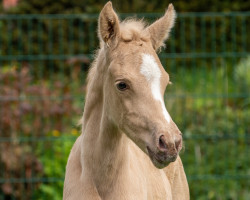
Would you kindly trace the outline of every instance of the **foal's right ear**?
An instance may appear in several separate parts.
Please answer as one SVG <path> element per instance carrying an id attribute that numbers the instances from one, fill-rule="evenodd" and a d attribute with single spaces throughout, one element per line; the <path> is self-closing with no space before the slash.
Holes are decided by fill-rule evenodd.
<path id="1" fill-rule="evenodd" d="M 120 36 L 120 32 L 119 21 L 117 14 L 115 12 L 112 7 L 112 3 L 109 1 L 104 7 L 101 12 L 99 17 L 98 26 L 98 32 L 99 38 L 101 42 L 103 41 L 108 47 L 111 46 L 115 46 L 117 43 Z"/>

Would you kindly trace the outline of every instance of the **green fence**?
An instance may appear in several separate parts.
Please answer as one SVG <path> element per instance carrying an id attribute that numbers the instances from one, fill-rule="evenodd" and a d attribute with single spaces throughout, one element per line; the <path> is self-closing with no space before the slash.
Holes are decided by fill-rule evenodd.
<path id="1" fill-rule="evenodd" d="M 80 129 L 77 125 L 83 111 L 86 73 L 98 43 L 96 31 L 96 24 L 97 15 L 0 15 L 0 172 L 0 200 L 15 199 L 62 199 L 62 193 L 65 167 L 68 155 L 75 138 L 80 134 Z M 164 66 L 170 75 L 173 84 L 167 88 L 165 98 L 167 107 L 172 117 L 183 133 L 185 142 L 185 149 L 181 154 L 191 191 L 191 199 L 216 199 L 220 200 L 229 199 L 250 199 L 250 161 L 249 157 L 250 151 L 250 43 L 250 11 L 239 13 L 193 13 L 179 14 L 175 27 L 167 44 L 167 48 L 160 53 L 160 57 Z M 145 17 L 149 22 L 160 16 L 159 14 L 139 14 L 138 17 Z M 121 15 L 124 17 L 132 15 Z"/>

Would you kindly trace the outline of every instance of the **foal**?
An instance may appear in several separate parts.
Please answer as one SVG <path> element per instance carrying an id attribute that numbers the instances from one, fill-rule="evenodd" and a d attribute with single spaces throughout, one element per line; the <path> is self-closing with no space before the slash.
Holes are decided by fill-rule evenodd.
<path id="1" fill-rule="evenodd" d="M 175 20 L 175 12 L 171 3 L 164 16 L 146 28 L 142 21 L 128 20 L 120 22 L 112 7 L 111 2 L 107 2 L 100 14 L 98 26 L 98 33 L 100 41 L 100 49 L 89 73 L 86 99 L 82 121 L 82 133 L 74 144 L 68 160 L 64 185 L 64 200 L 178 200 L 189 200 L 189 190 L 181 159 L 178 155 L 182 147 L 182 135 L 166 110 L 163 98 L 164 91 L 169 82 L 169 76 L 162 66 L 156 52 L 168 37 Z"/>

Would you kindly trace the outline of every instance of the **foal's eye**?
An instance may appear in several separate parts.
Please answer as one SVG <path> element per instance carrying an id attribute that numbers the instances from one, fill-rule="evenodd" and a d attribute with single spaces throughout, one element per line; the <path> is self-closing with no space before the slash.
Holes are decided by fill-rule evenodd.
<path id="1" fill-rule="evenodd" d="M 128 85 L 126 84 L 127 83 L 121 82 L 116 85 L 117 87 L 120 91 L 124 91 L 124 90 L 128 89 Z"/>

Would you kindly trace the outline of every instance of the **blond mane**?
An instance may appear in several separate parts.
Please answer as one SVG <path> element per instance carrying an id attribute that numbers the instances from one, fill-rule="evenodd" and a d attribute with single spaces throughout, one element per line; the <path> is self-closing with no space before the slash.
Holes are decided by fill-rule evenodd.
<path id="1" fill-rule="evenodd" d="M 150 37 L 147 31 L 145 31 L 146 25 L 147 25 L 145 21 L 141 19 L 139 20 L 134 18 L 130 18 L 125 20 L 120 23 L 121 35 L 121 39 L 126 42 L 133 41 L 133 40 L 137 41 L 141 40 L 146 41 L 150 39 Z"/>

